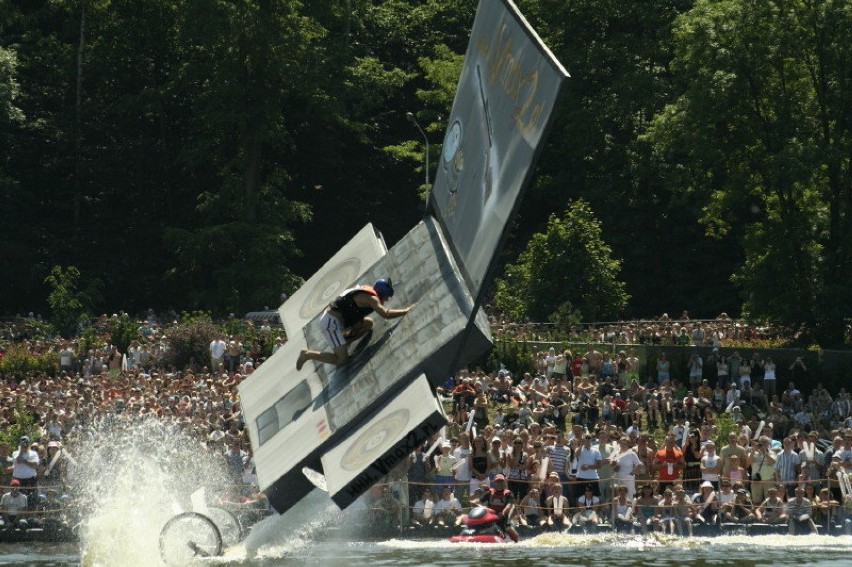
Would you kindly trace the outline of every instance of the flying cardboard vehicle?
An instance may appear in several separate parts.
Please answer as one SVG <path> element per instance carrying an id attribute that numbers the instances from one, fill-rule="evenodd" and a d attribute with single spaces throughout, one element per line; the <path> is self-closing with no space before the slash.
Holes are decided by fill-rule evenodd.
<path id="1" fill-rule="evenodd" d="M 425 218 L 388 250 L 379 232 L 368 224 L 278 309 L 290 340 L 239 386 L 243 414 L 249 430 L 260 486 L 276 510 L 282 514 L 315 488 L 305 469 L 322 474 L 332 500 L 344 509 L 447 422 L 433 389 L 458 369 L 486 353 L 493 346 L 487 320 L 479 308 L 497 254 L 524 187 L 529 183 L 561 86 L 568 75 L 510 0 L 480 0 Z M 310 362 L 299 372 L 294 365 L 300 349 L 327 350 L 326 342 L 313 322 L 342 290 L 383 277 L 393 277 L 395 292 L 391 305 L 417 305 L 406 317 L 386 321 L 376 316 L 372 334 L 351 345 L 349 362 L 341 367 Z"/>

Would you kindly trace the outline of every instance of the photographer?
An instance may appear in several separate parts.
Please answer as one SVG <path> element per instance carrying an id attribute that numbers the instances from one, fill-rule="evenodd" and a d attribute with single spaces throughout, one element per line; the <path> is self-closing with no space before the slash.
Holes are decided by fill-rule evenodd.
<path id="1" fill-rule="evenodd" d="M 20 492 L 27 497 L 30 506 L 34 505 L 37 483 L 37 477 L 40 460 L 39 454 L 31 448 L 29 437 L 25 435 L 20 437 L 19 450 L 12 454 L 13 464 L 13 479 L 19 481 Z"/>
<path id="2" fill-rule="evenodd" d="M 749 457 L 749 461 L 751 464 L 751 487 L 752 501 L 759 503 L 764 501 L 768 496 L 768 487 L 773 484 L 775 476 L 775 468 L 776 456 L 770 447 L 770 441 L 768 437 L 764 435 L 752 442 L 751 451 Z"/>

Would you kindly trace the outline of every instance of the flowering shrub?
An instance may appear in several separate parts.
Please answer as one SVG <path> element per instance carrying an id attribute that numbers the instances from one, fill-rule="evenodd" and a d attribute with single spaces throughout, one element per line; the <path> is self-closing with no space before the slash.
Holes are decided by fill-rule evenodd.
<path id="1" fill-rule="evenodd" d="M 761 339 L 723 339 L 720 343 L 720 347 L 758 350 L 761 349 L 765 350 L 769 349 L 786 348 L 792 346 L 792 339 L 778 337 L 777 338 Z"/>

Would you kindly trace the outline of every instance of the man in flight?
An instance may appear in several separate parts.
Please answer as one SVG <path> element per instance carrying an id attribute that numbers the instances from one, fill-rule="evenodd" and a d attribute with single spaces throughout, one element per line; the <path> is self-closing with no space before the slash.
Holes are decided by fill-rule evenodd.
<path id="1" fill-rule="evenodd" d="M 349 357 L 348 345 L 366 334 L 373 326 L 373 320 L 367 316 L 374 312 L 386 319 L 398 318 L 407 314 L 415 305 L 411 305 L 403 309 L 387 309 L 384 305 L 387 300 L 394 295 L 391 278 L 384 278 L 376 281 L 373 286 L 363 285 L 345 290 L 326 308 L 318 323 L 332 348 L 331 352 L 322 352 L 303 349 L 297 359 L 296 366 L 299 371 L 307 360 L 314 360 L 328 364 L 341 365 L 346 363 Z"/>

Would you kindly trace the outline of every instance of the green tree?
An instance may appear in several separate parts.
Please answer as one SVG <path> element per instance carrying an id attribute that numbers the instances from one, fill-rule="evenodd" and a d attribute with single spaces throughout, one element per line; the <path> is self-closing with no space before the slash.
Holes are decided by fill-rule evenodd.
<path id="1" fill-rule="evenodd" d="M 298 253 L 290 228 L 294 223 L 310 219 L 308 208 L 284 196 L 293 176 L 291 148 L 304 126 L 303 118 L 324 106 L 322 26 L 302 13 L 300 3 L 293 1 L 243 0 L 236 2 L 208 0 L 188 3 L 180 15 L 177 42 L 183 64 L 172 87 L 189 94 L 188 102 L 192 117 L 188 132 L 193 143 L 178 158 L 190 170 L 205 169 L 215 163 L 208 185 L 198 192 L 191 222 L 165 229 L 165 246 L 173 255 L 172 281 L 190 283 L 189 305 L 223 311 L 237 311 L 274 304 L 283 289 L 291 290 L 294 279 L 286 265 Z"/>
<path id="2" fill-rule="evenodd" d="M 210 320 L 208 315 L 197 313 L 190 317 L 183 315 L 181 324 L 171 328 L 169 332 L 168 347 L 163 360 L 164 364 L 171 365 L 181 369 L 194 365 L 210 365 L 209 346 L 210 342 L 221 334 L 222 330 Z"/>
<path id="3" fill-rule="evenodd" d="M 446 126 L 444 117 L 450 114 L 459 77 L 463 66 L 464 56 L 454 53 L 447 45 L 437 45 L 433 57 L 421 57 L 418 62 L 428 87 L 416 90 L 418 99 L 426 104 L 426 110 L 416 113 L 418 122 L 423 121 L 426 135 L 434 139 L 440 138 Z M 401 143 L 388 146 L 383 149 L 395 158 L 414 164 L 418 171 L 423 171 L 424 163 L 424 145 L 420 138 L 413 140 L 406 140 Z M 437 160 L 441 150 L 441 143 L 433 144 L 429 166 Z M 421 200 L 427 200 L 431 189 L 424 184 L 420 186 L 418 193 Z"/>
<path id="4" fill-rule="evenodd" d="M 14 51 L 0 46 L 0 124 L 1 132 L 6 132 L 6 128 L 13 123 L 22 121 L 24 117 L 22 111 L 16 105 L 16 99 L 19 93 L 19 85 L 16 78 L 17 57 Z"/>
<path id="5" fill-rule="evenodd" d="M 85 318 L 89 304 L 89 299 L 86 295 L 78 290 L 78 281 L 80 277 L 80 272 L 76 267 L 70 266 L 64 269 L 60 266 L 54 266 L 50 275 L 44 279 L 50 290 L 47 301 L 51 309 L 51 321 L 58 332 L 67 337 L 71 336 L 78 330 L 77 325 Z"/>
<path id="6" fill-rule="evenodd" d="M 20 436 L 27 435 L 32 440 L 38 439 L 40 432 L 40 427 L 39 425 L 40 417 L 36 412 L 25 407 L 23 397 L 18 397 L 16 403 L 14 411 L 14 417 L 9 426 L 5 427 L 0 432 L 0 442 L 8 443 L 13 452 L 19 445 Z"/>
<path id="7" fill-rule="evenodd" d="M 694 0 L 649 0 L 642 2 L 623 2 L 615 0 L 528 0 L 518 5 L 570 74 L 556 110 L 555 120 L 537 168 L 536 182 L 524 195 L 510 248 L 516 255 L 534 232 L 542 232 L 548 213 L 563 210 L 570 199 L 581 198 L 589 202 L 600 219 L 614 254 L 623 260 L 623 278 L 631 297 L 626 314 L 642 317 L 689 308 L 694 315 L 713 317 L 721 311 L 729 311 L 738 298 L 729 277 L 742 258 L 734 238 L 715 240 L 704 235 L 698 196 L 665 182 L 667 173 L 647 141 L 639 138 L 654 116 L 672 99 L 674 86 L 670 63 L 673 56 L 671 35 L 674 19 L 692 6 Z"/>
<path id="8" fill-rule="evenodd" d="M 20 272 L 20 262 L 27 257 L 26 248 L 22 251 L 24 238 L 17 228 L 22 224 L 20 219 L 9 213 L 18 195 L 19 185 L 13 172 L 14 160 L 13 148 L 16 136 L 24 122 L 24 114 L 17 105 L 20 89 L 16 72 L 18 61 L 14 50 L 5 48 L 0 44 L 0 194 L 6 206 L 0 208 L 0 223 L 3 227 L 4 231 L 8 231 L 9 237 L 0 238 L 0 272 L 7 276 L 3 279 L 16 280 L 14 275 Z"/>
<path id="9" fill-rule="evenodd" d="M 623 310 L 629 297 L 619 277 L 621 262 L 611 257 L 611 248 L 603 241 L 600 221 L 596 219 L 590 206 L 585 201 L 575 200 L 561 216 L 550 215 L 545 232 L 534 234 L 515 264 L 506 265 L 504 277 L 497 280 L 495 299 L 497 306 L 518 319 L 529 318 L 536 321 L 553 320 L 560 323 L 582 320 L 587 321 L 604 320 L 617 317 Z"/>
<path id="10" fill-rule="evenodd" d="M 126 353 L 132 341 L 139 338 L 139 324 L 131 318 L 126 312 L 119 312 L 117 316 L 110 319 L 109 324 L 110 343 L 116 347 L 120 353 Z"/>
<path id="11" fill-rule="evenodd" d="M 852 3 L 848 0 L 769 2 L 699 0 L 693 9 L 678 19 L 675 30 L 676 58 L 673 65 L 683 86 L 681 95 L 654 118 L 649 137 L 670 167 L 671 181 L 703 197 L 703 221 L 710 235 L 736 235 L 744 250 L 745 259 L 733 278 L 743 294 L 744 308 L 752 317 L 770 319 L 794 326 L 802 326 L 823 346 L 843 344 L 844 319 L 852 310 L 852 296 L 848 284 L 852 270 L 852 226 L 849 221 L 852 204 L 852 73 L 852 47 L 847 36 L 852 26 Z"/>
<path id="12" fill-rule="evenodd" d="M 420 110 L 415 91 L 423 86 L 417 58 L 432 53 L 436 43 L 463 50 L 476 2 L 332 0 L 326 3 L 291 0 L 76 0 L 71 2 L 0 0 L 0 45 L 4 48 L 2 84 L 19 83 L 17 102 L 27 121 L 0 125 L 0 173 L 5 206 L 0 209 L 0 268 L 6 277 L 0 282 L 0 310 L 37 309 L 46 296 L 42 285 L 53 264 L 74 265 L 83 273 L 106 281 L 102 300 L 114 310 L 150 307 L 203 307 L 219 313 L 274 305 L 282 291 L 292 292 L 302 275 L 308 275 L 367 221 L 375 221 L 390 243 L 406 232 L 422 213 L 414 188 L 419 177 L 412 165 L 380 150 L 414 134 L 404 112 Z M 10 76 L 7 53 L 14 51 L 18 64 Z M 314 217 L 322 222 L 322 239 L 310 222 Z"/>

